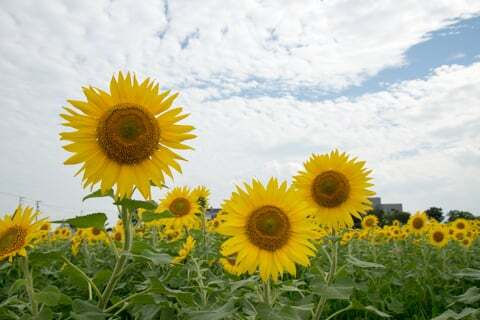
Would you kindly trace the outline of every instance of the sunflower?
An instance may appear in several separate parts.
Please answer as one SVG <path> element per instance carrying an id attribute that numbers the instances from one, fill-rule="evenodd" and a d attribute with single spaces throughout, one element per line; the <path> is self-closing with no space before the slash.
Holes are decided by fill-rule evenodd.
<path id="1" fill-rule="evenodd" d="M 456 230 L 467 230 L 469 228 L 469 224 L 468 221 L 462 218 L 457 218 L 459 219 L 454 220 L 453 225 Z"/>
<path id="2" fill-rule="evenodd" d="M 172 262 L 173 263 L 179 263 L 184 261 L 188 256 L 193 249 L 195 245 L 196 241 L 194 240 L 192 236 L 188 236 L 185 242 L 180 250 L 179 249 L 178 256 L 173 259 Z"/>
<path id="3" fill-rule="evenodd" d="M 161 201 L 156 211 L 156 212 L 160 213 L 168 210 L 174 217 L 159 219 L 162 223 L 175 229 L 190 228 L 197 228 L 201 222 L 196 215 L 196 214 L 200 212 L 200 208 L 194 195 L 188 187 L 175 187 L 166 195 L 165 199 Z"/>
<path id="4" fill-rule="evenodd" d="M 448 231 L 444 226 L 438 225 L 429 230 L 428 237 L 430 244 L 439 248 L 441 248 L 448 244 L 449 234 L 448 236 Z"/>
<path id="5" fill-rule="evenodd" d="M 222 266 L 224 270 L 233 275 L 238 275 L 238 268 L 236 264 L 236 260 L 235 256 L 229 256 L 231 257 L 221 258 L 220 257 L 219 262 Z"/>
<path id="6" fill-rule="evenodd" d="M 428 219 L 427 215 L 423 212 L 417 212 L 409 218 L 408 223 L 410 227 L 412 233 L 419 234 L 423 232 L 426 227 L 428 223 Z"/>
<path id="7" fill-rule="evenodd" d="M 169 95 L 170 91 L 159 92 L 159 85 L 148 78 L 139 84 L 135 75 L 128 73 L 125 78 L 120 71 L 117 78 L 112 77 L 110 84 L 110 93 L 92 87 L 82 88 L 87 101 L 68 100 L 72 107 L 64 107 L 65 112 L 60 116 L 67 121 L 63 125 L 73 128 L 74 131 L 60 133 L 61 139 L 71 142 L 62 148 L 74 154 L 64 162 L 68 165 L 83 164 L 78 173 L 83 172 L 84 187 L 93 186 L 99 183 L 103 193 L 116 185 L 116 197 L 130 196 L 135 186 L 147 200 L 151 198 L 150 182 L 159 186 L 164 184 L 164 174 L 172 177 L 172 168 L 181 173 L 178 160 L 186 160 L 170 149 L 192 149 L 184 141 L 196 137 L 188 132 L 195 129 L 191 126 L 177 124 L 189 114 L 182 114 L 182 108 L 171 108 L 172 104 L 178 94 Z"/>
<path id="8" fill-rule="evenodd" d="M 378 224 L 378 218 L 374 215 L 366 215 L 362 220 L 362 226 L 364 229 L 368 229 L 376 227 Z"/>
<path id="9" fill-rule="evenodd" d="M 277 179 L 271 178 L 265 188 L 258 180 L 253 180 L 251 185 L 245 184 L 245 191 L 237 186 L 237 190 L 233 192 L 230 199 L 225 201 L 222 207 L 228 213 L 224 216 L 225 222 L 219 226 L 218 232 L 231 237 L 222 244 L 222 255 L 227 256 L 235 255 L 239 274 L 247 272 L 252 275 L 258 267 L 261 279 L 266 282 L 270 278 L 276 280 L 286 271 L 295 276 L 296 272 L 295 263 L 305 266 L 310 265 L 309 257 L 315 256 L 315 247 L 311 241 L 317 236 L 314 224 L 307 218 L 308 210 L 305 203 L 300 200 L 296 191 L 292 188 L 288 188 L 286 182 L 279 185 Z"/>
<path id="10" fill-rule="evenodd" d="M 90 228 L 89 228 L 87 232 L 87 237 L 90 242 L 102 241 L 106 241 L 106 236 L 105 232 L 101 229 L 94 227 Z"/>
<path id="11" fill-rule="evenodd" d="M 192 191 L 192 193 L 197 200 L 197 201 L 202 208 L 207 208 L 208 203 L 208 199 L 210 195 L 210 192 L 207 187 L 203 186 L 196 186 Z"/>
<path id="12" fill-rule="evenodd" d="M 40 227 L 41 232 L 47 234 L 50 232 L 51 227 L 51 223 L 47 220 L 43 221 L 43 222 Z"/>
<path id="13" fill-rule="evenodd" d="M 42 234 L 41 227 L 44 222 L 44 220 L 35 221 L 38 213 L 33 213 L 33 209 L 29 207 L 26 208 L 18 207 L 13 216 L 7 215 L 0 219 L 0 261 L 8 258 L 10 263 L 16 255 L 26 256 L 27 252 L 26 249 L 32 246 L 35 240 L 41 238 Z"/>
<path id="14" fill-rule="evenodd" d="M 364 167 L 365 162 L 354 159 L 350 159 L 348 155 L 335 150 L 329 154 L 317 155 L 312 155 L 308 161 L 304 163 L 305 171 L 300 171 L 298 175 L 294 177 L 294 185 L 299 190 L 302 200 L 306 201 L 310 207 L 315 210 L 315 215 L 319 223 L 330 228 L 338 228 L 344 226 L 353 226 L 352 216 L 361 218 L 360 214 L 371 208 L 371 202 L 367 198 L 375 193 L 367 189 L 373 185 L 368 182 L 372 179 L 369 177 L 370 171 Z"/>

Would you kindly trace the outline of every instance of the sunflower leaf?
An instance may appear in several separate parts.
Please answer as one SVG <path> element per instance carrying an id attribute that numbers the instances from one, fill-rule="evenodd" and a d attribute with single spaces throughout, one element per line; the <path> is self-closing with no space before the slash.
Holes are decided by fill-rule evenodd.
<path id="1" fill-rule="evenodd" d="M 134 200 L 126 198 L 119 200 L 114 203 L 116 205 L 120 205 L 125 207 L 131 210 L 138 209 L 155 210 L 157 206 L 157 204 L 153 201 L 148 201 Z"/>
<path id="2" fill-rule="evenodd" d="M 94 213 L 86 215 L 74 217 L 69 219 L 53 221 L 53 223 L 59 223 L 68 224 L 73 227 L 78 228 L 92 228 L 103 229 L 107 220 L 107 216 L 103 213 Z"/>
<path id="3" fill-rule="evenodd" d="M 160 213 L 157 213 L 153 211 L 147 211 L 142 213 L 142 221 L 145 222 L 149 222 L 165 218 L 169 218 L 175 216 L 169 211 L 167 210 Z"/>
<path id="4" fill-rule="evenodd" d="M 348 255 L 346 259 L 348 263 L 349 263 L 358 267 L 363 268 L 381 268 L 381 269 L 385 268 L 385 266 L 381 264 L 364 261 L 357 258 L 353 256 L 349 255 Z"/>
<path id="5" fill-rule="evenodd" d="M 114 198 L 114 194 L 113 189 L 109 189 L 107 192 L 103 193 L 102 193 L 101 189 L 98 190 L 89 194 L 82 199 L 82 201 L 84 201 L 91 198 L 108 197 Z"/>

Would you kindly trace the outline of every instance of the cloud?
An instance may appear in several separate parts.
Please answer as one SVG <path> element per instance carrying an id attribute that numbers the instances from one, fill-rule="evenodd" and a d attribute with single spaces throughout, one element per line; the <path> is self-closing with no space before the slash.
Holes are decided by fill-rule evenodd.
<path id="1" fill-rule="evenodd" d="M 375 171 L 378 192 L 389 201 L 404 201 L 409 209 L 420 208 L 428 203 L 480 211 L 471 191 L 478 182 L 478 108 L 478 64 L 467 67 L 447 66 L 438 69 L 427 79 L 406 82 L 360 98 L 307 102 L 298 101 L 291 93 L 306 90 L 318 92 L 336 91 L 355 85 L 384 69 L 405 64 L 405 52 L 414 45 L 427 39 L 432 32 L 479 13 L 480 5 L 466 0 L 424 3 L 420 6 L 416 1 L 359 3 L 342 1 L 233 1 L 228 3 L 180 1 L 147 1 L 134 5 L 119 1 L 72 2 L 64 1 L 11 1 L 2 1 L 0 12 L 0 71 L 2 75 L 0 88 L 1 122 L 0 190 L 23 195 L 62 207 L 47 209 L 50 216 L 57 218 L 83 208 L 84 211 L 109 209 L 109 202 L 93 201 L 82 204 L 80 200 L 85 193 L 81 188 L 79 178 L 72 178 L 77 169 L 61 165 L 67 154 L 61 149 L 58 134 L 62 129 L 58 115 L 67 98 L 81 99 L 81 86 L 89 84 L 105 88 L 112 74 L 119 70 L 135 70 L 140 77 L 151 76 L 158 79 L 162 86 L 182 91 L 179 101 L 192 115 L 191 120 L 197 128 L 196 151 L 185 154 L 189 161 L 177 183 L 204 183 L 213 189 L 215 205 L 231 192 L 234 183 L 256 176 L 263 178 L 273 174 L 287 179 L 311 152 L 324 152 L 337 147 L 366 159 Z M 0 198 L 1 213 L 11 209 L 17 200 Z M 412 185 L 419 186 L 418 192 L 412 194 Z M 117 214 L 113 210 L 108 212 L 111 218 Z"/>

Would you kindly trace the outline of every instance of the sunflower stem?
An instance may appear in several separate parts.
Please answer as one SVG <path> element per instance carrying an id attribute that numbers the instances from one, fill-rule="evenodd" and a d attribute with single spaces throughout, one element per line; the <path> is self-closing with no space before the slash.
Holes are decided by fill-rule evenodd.
<path id="1" fill-rule="evenodd" d="M 131 251 L 133 240 L 133 229 L 131 216 L 131 212 L 126 208 L 122 205 L 121 212 L 121 216 L 124 227 L 124 242 L 123 251 L 116 263 L 112 272 L 112 274 L 105 288 L 101 298 L 98 305 L 100 309 L 105 310 L 107 306 L 114 289 L 119 280 L 121 275 L 123 272 Z"/>
<path id="2" fill-rule="evenodd" d="M 197 275 L 197 279 L 196 279 L 200 290 L 200 294 L 202 302 L 202 305 L 205 306 L 207 305 L 207 291 L 205 290 L 205 286 L 203 280 L 203 275 L 199 264 L 197 260 L 198 259 L 192 258 L 192 260 L 195 266 Z"/>
<path id="3" fill-rule="evenodd" d="M 330 243 L 330 248 L 331 252 L 330 257 L 331 257 L 330 262 L 330 268 L 325 280 L 328 287 L 333 283 L 335 277 L 338 261 L 338 239 L 335 237 Z M 314 313 L 312 319 L 316 320 L 320 319 L 327 300 L 326 296 L 321 296 Z"/>
<path id="4" fill-rule="evenodd" d="M 26 289 L 30 302 L 33 319 L 37 319 L 39 311 L 38 310 L 38 305 L 35 299 L 34 292 L 33 281 L 33 277 L 31 271 L 29 267 L 28 255 L 26 255 L 26 256 L 20 259 L 20 266 L 24 275 L 24 278 L 26 282 Z"/>

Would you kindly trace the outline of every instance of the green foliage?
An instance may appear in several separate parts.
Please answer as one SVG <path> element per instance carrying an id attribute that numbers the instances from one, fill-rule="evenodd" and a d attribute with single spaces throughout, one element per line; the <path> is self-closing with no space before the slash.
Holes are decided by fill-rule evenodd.
<path id="1" fill-rule="evenodd" d="M 271 284 L 271 303 L 265 301 L 258 275 L 233 276 L 225 272 L 217 262 L 222 237 L 216 234 L 207 234 L 208 247 L 202 246 L 202 233 L 196 230 L 190 233 L 198 243 L 184 263 L 172 264 L 171 260 L 182 246 L 184 239 L 173 242 L 159 240 L 155 242 L 148 230 L 143 237 L 136 237 L 126 268 L 120 277 L 107 308 L 102 311 L 98 306 L 98 297 L 85 277 L 103 292 L 114 268 L 116 257 L 110 245 L 104 242 L 82 246 L 77 256 L 72 256 L 68 241 L 45 242 L 29 252 L 30 265 L 33 270 L 35 291 L 34 296 L 40 307 L 39 319 L 198 319 L 202 320 L 227 319 L 268 319 L 311 319 L 312 311 L 322 297 L 327 299 L 322 318 L 354 320 L 379 319 L 474 319 L 480 315 L 480 250 L 477 241 L 468 250 L 452 242 L 440 251 L 421 241 L 417 243 L 407 240 L 374 244 L 365 240 L 356 239 L 339 248 L 338 266 L 334 282 L 326 284 L 325 273 L 329 265 L 329 258 L 321 248 L 329 249 L 326 243 L 319 243 L 317 256 L 313 258 L 310 267 L 298 267 L 296 277 L 285 274 L 282 280 Z M 0 263 L 0 319 L 31 319 L 25 281 L 17 264 Z M 66 263 L 62 256 L 72 262 L 79 270 Z"/>
<path id="2" fill-rule="evenodd" d="M 448 215 L 448 222 L 451 222 L 457 219 L 461 218 L 469 220 L 473 220 L 476 219 L 474 215 L 471 213 L 467 211 L 454 210 L 450 210 L 447 215 Z"/>
<path id="3" fill-rule="evenodd" d="M 93 213 L 88 215 L 78 216 L 70 219 L 53 221 L 53 223 L 57 223 L 68 224 L 72 227 L 77 228 L 92 228 L 103 229 L 107 220 L 107 216 L 103 213 Z"/>
<path id="4" fill-rule="evenodd" d="M 429 218 L 434 219 L 439 222 L 442 222 L 444 218 L 442 208 L 436 207 L 431 207 L 425 211 L 426 214 Z"/>

